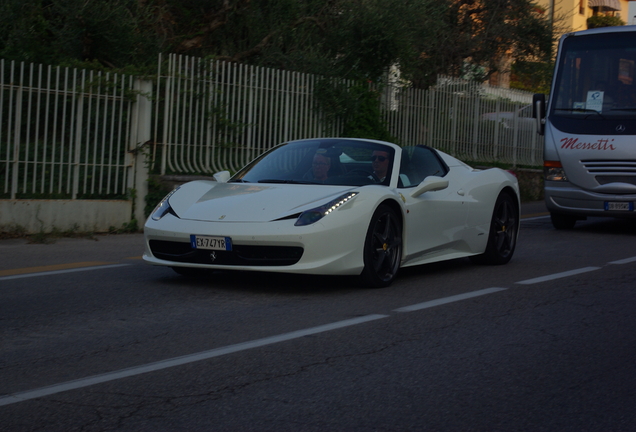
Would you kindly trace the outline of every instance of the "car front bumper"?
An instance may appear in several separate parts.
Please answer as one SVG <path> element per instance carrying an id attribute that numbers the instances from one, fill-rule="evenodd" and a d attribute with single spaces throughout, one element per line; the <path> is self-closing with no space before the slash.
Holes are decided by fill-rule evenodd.
<path id="1" fill-rule="evenodd" d="M 355 224 L 337 225 L 330 221 L 320 221 L 308 226 L 293 226 L 296 219 L 257 223 L 217 222 L 182 220 L 172 215 L 168 215 L 157 221 L 149 219 L 144 227 L 145 247 L 143 259 L 150 264 L 163 266 L 214 269 L 334 275 L 359 275 L 363 268 L 363 248 L 368 222 Z M 222 236 L 231 238 L 233 252 L 193 249 L 190 242 L 190 235 Z"/>

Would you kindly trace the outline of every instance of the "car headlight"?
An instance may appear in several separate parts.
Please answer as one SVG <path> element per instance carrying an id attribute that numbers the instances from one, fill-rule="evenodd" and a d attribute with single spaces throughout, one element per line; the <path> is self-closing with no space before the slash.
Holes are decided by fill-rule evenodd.
<path id="1" fill-rule="evenodd" d="M 358 192 L 351 192 L 341 196 L 321 206 L 305 211 L 301 213 L 294 225 L 297 226 L 303 226 L 312 224 L 316 222 L 348 202 L 358 194 Z"/>
<path id="2" fill-rule="evenodd" d="M 548 181 L 568 181 L 565 171 L 560 161 L 544 161 L 544 179 Z"/>
<path id="3" fill-rule="evenodd" d="M 151 214 L 151 218 L 156 221 L 160 220 L 164 216 L 168 213 L 172 212 L 174 214 L 171 208 L 169 202 L 169 198 L 181 187 L 178 186 L 162 199 L 162 200 L 156 207 Z"/>

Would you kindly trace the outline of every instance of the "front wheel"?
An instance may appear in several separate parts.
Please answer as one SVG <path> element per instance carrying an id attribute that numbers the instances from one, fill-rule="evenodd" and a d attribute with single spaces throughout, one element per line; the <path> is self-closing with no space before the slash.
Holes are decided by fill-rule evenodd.
<path id="1" fill-rule="evenodd" d="M 483 254 L 471 257 L 472 261 L 478 264 L 497 265 L 505 264 L 510 261 L 515 250 L 517 237 L 519 226 L 519 211 L 516 199 L 508 193 L 503 192 L 499 196 L 495 204 L 492 217 L 486 249 Z"/>
<path id="2" fill-rule="evenodd" d="M 382 205 L 374 212 L 366 235 L 363 253 L 364 267 L 361 276 L 364 285 L 370 287 L 377 288 L 389 286 L 396 277 L 400 265 L 402 253 L 402 226 L 401 219 L 392 208 L 386 205 Z"/>

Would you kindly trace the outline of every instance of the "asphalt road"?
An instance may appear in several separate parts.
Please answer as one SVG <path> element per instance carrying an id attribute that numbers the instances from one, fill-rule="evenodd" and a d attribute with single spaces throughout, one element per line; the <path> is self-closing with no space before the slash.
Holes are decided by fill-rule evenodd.
<path id="1" fill-rule="evenodd" d="M 28 244 L 23 240 L 0 240 L 0 431 L 316 431 L 320 430 L 385 431 L 630 431 L 636 428 L 636 318 L 635 314 L 636 222 L 592 218 L 571 231 L 554 231 L 541 203 L 526 204 L 517 252 L 508 266 L 474 266 L 466 259 L 405 269 L 390 289 L 361 290 L 348 278 L 312 277 L 242 273 L 215 273 L 210 280 L 189 280 L 167 269 L 145 265 L 140 259 L 141 235 L 102 236 L 95 239 L 63 239 L 48 245 Z"/>

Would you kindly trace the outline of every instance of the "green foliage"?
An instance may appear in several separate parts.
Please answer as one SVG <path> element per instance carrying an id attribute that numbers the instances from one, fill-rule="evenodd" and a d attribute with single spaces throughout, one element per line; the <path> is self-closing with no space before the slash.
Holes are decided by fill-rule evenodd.
<path id="1" fill-rule="evenodd" d="M 551 85 L 554 67 L 554 62 L 534 62 L 518 61 L 512 65 L 512 69 L 510 87 L 515 89 L 538 93 L 549 94 Z"/>
<path id="2" fill-rule="evenodd" d="M 52 227 L 51 231 L 46 232 L 42 230 L 37 233 L 33 234 L 27 236 L 30 243 L 45 244 L 50 244 L 55 243 L 56 239 L 61 238 L 83 238 L 96 240 L 94 232 L 79 231 L 79 225 L 75 224 L 70 229 L 62 230 L 56 227 Z"/>
<path id="3" fill-rule="evenodd" d="M 342 123 L 342 136 L 375 139 L 395 142 L 395 138 L 391 136 L 386 125 L 382 120 L 380 106 L 379 93 L 371 88 L 369 83 L 359 82 L 349 86 L 345 83 L 324 79 L 316 85 L 315 95 L 319 109 L 325 114 L 328 124 Z"/>
<path id="4" fill-rule="evenodd" d="M 363 2 L 355 1 L 341 1 L 342 15 L 332 17 L 331 29 L 326 36 L 325 46 L 334 66 L 329 75 L 376 82 L 380 81 L 390 66 L 398 64 L 407 72 L 418 55 L 417 40 L 421 37 L 422 27 L 430 28 L 434 21 L 428 13 L 431 9 L 425 6 L 432 3 L 428 1 L 414 2 L 406 2 L 402 0 L 372 0 Z"/>
<path id="5" fill-rule="evenodd" d="M 587 18 L 587 25 L 588 29 L 599 28 L 603 27 L 616 26 L 622 26 L 626 23 L 619 18 L 620 17 L 601 15 L 595 15 Z"/>
<path id="6" fill-rule="evenodd" d="M 530 0 L 483 0 L 479 2 L 444 0 L 329 0 L 98 0 L 3 0 L 0 4 L 0 58 L 31 62 L 151 74 L 156 67 L 156 55 L 160 52 L 172 52 L 342 78 L 380 82 L 390 66 L 399 65 L 404 78 L 413 81 L 415 88 L 428 87 L 439 73 L 460 76 L 468 63 L 491 73 L 500 70 L 503 58 L 510 54 L 513 59 L 535 58 L 542 61 L 550 57 L 553 42 L 546 14 L 541 15 Z"/>
<path id="7" fill-rule="evenodd" d="M 0 10 L 0 57 L 10 60 L 15 60 L 51 64 L 79 61 L 97 62 L 108 67 L 122 67 L 129 64 L 141 64 L 148 61 L 160 51 L 156 31 L 153 27 L 156 9 L 143 2 L 135 0 L 3 0 Z"/>
<path id="8" fill-rule="evenodd" d="M 41 230 L 37 233 L 31 234 L 27 232 L 25 227 L 18 225 L 4 225 L 0 226 L 0 240 L 4 239 L 27 238 L 30 243 L 41 244 L 50 244 L 55 243 L 56 239 L 61 238 L 83 238 L 97 240 L 94 232 L 88 231 L 80 231 L 79 226 L 76 224 L 66 230 L 61 230 L 56 227 L 52 227 L 50 231 Z M 135 218 L 127 223 L 122 224 L 121 228 L 109 227 L 108 234 L 123 234 L 139 232 L 138 222 Z"/>
<path id="9" fill-rule="evenodd" d="M 521 200 L 523 202 L 539 201 L 544 199 L 544 182 L 542 170 L 528 170 L 518 169 L 514 172 L 519 184 Z"/>
<path id="10" fill-rule="evenodd" d="M 122 224 L 121 228 L 116 228 L 111 226 L 108 230 L 109 234 L 126 234 L 135 233 L 139 231 L 138 222 L 136 219 L 133 219 L 127 223 Z"/>
<path id="11" fill-rule="evenodd" d="M 419 67 L 414 76 L 417 87 L 426 87 L 434 83 L 434 78 L 439 74 L 461 76 L 466 67 L 466 63 L 484 67 L 489 75 L 507 69 L 507 59 L 517 60 L 536 59 L 543 61 L 550 60 L 554 41 L 547 15 L 538 13 L 533 3 L 526 0 L 483 0 L 478 2 L 466 1 L 458 1 L 446 3 L 441 25 L 431 37 L 422 40 L 428 44 L 421 46 Z"/>
<path id="12" fill-rule="evenodd" d="M 0 239 L 4 239 L 21 238 L 26 236 L 27 234 L 26 228 L 23 226 L 15 224 L 8 225 L 0 225 Z"/>

